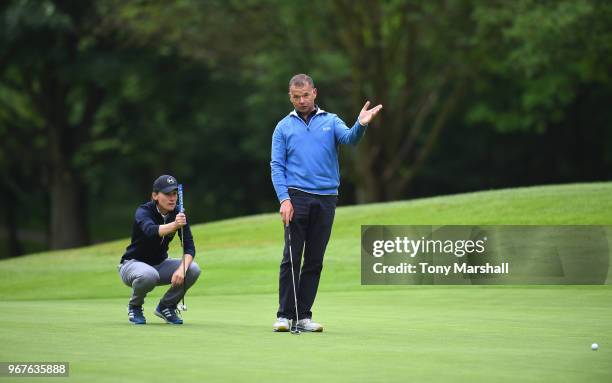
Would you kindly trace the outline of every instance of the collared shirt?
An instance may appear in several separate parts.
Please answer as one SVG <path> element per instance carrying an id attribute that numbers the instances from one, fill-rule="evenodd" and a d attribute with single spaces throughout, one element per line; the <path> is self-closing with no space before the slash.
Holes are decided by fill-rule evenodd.
<path id="1" fill-rule="evenodd" d="M 301 113 L 296 112 L 301 119 L 308 125 L 308 124 L 314 115 L 315 116 L 319 110 L 319 108 L 316 104 L 315 107 L 305 118 Z"/>

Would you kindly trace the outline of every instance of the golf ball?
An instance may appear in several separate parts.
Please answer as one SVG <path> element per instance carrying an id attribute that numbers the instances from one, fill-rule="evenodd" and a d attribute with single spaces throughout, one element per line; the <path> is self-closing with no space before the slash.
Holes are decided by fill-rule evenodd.
<path id="1" fill-rule="evenodd" d="M 591 346 L 591 349 L 594 351 L 598 350 L 599 347 L 597 343 L 593 343 Z"/>

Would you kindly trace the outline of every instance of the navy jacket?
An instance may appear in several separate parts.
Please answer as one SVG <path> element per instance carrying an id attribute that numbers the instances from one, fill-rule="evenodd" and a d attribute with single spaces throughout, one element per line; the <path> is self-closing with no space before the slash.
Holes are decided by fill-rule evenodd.
<path id="1" fill-rule="evenodd" d="M 135 214 L 135 220 L 132 229 L 131 242 L 121 260 L 121 262 L 131 259 L 135 259 L 153 266 L 159 264 L 168 258 L 167 250 L 168 252 L 169 243 L 173 240 L 175 233 L 170 234 L 163 237 L 159 237 L 159 226 L 168 223 L 173 222 L 178 212 L 178 206 L 174 211 L 169 212 L 165 220 L 158 211 L 154 201 L 150 201 L 138 207 Z M 195 248 L 189 224 L 183 227 L 184 243 L 184 252 L 195 257 Z"/>

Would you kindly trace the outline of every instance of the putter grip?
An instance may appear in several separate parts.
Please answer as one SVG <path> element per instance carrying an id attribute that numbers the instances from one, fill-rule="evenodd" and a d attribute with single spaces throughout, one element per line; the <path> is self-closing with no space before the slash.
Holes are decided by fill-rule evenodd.
<path id="1" fill-rule="evenodd" d="M 178 202 L 179 212 L 184 212 L 183 201 L 183 193 L 182 184 L 179 184 L 178 187 Z"/>

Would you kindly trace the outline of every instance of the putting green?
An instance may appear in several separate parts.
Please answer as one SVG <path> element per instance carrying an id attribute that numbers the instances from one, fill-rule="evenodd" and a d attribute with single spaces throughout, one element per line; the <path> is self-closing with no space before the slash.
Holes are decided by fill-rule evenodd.
<path id="1" fill-rule="evenodd" d="M 213 382 L 335 381 L 554 382 L 611 381 L 612 373 L 612 287 L 606 286 L 359 286 L 359 225 L 366 224 L 612 224 L 612 183 L 602 183 L 502 190 L 393 203 L 339 208 L 314 312 L 316 320 L 325 325 L 325 333 L 295 335 L 270 331 L 276 309 L 277 270 L 282 244 L 281 227 L 274 213 L 195 226 L 194 231 L 199 254 L 196 258 L 203 268 L 202 278 L 188 295 L 184 326 L 166 325 L 151 312 L 164 288 L 155 289 L 145 303 L 146 326 L 129 325 L 125 308 L 130 289 L 122 285 L 114 267 L 127 243 L 127 239 L 80 249 L 38 254 L 0 262 L 0 341 L 0 361 L 70 361 L 70 378 L 54 378 L 53 381 L 101 382 L 134 381 L 165 382 L 169 380 Z M 601 349 L 591 352 L 590 344 L 598 342 Z M 19 382 L 38 381 L 42 378 L 22 378 Z M 178 244 L 174 244 L 172 255 L 178 256 Z"/>

